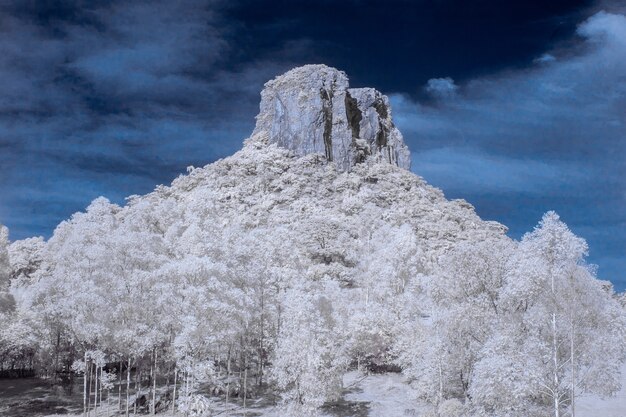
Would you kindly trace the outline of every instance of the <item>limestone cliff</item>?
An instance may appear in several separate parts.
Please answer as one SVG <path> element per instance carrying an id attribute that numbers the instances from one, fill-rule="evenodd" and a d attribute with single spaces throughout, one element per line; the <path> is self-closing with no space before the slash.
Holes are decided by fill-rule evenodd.
<path id="1" fill-rule="evenodd" d="M 388 98 L 373 88 L 350 88 L 346 74 L 336 69 L 323 65 L 306 65 L 292 70 L 266 83 L 261 95 L 260 110 L 251 140 L 270 144 L 275 143 L 294 152 L 298 156 L 314 153 L 323 154 L 328 161 L 334 162 L 340 171 L 349 171 L 355 165 L 369 159 L 393 164 L 405 169 L 410 169 L 410 153 L 399 130 L 394 126 Z"/>

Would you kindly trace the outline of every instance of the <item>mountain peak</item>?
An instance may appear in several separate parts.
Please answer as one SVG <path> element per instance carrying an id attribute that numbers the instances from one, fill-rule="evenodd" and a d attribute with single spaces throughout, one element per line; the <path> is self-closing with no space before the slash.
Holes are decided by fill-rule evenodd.
<path id="1" fill-rule="evenodd" d="M 393 124 L 390 105 L 387 97 L 373 88 L 349 88 L 348 76 L 343 72 L 325 65 L 306 65 L 291 70 L 266 83 L 261 95 L 260 111 L 256 119 L 256 126 L 250 140 L 271 144 L 275 143 L 301 156 L 313 153 L 324 154 L 328 161 L 334 162 L 339 170 L 349 171 L 351 167 L 366 160 L 390 163 L 406 169 L 410 169 L 410 153 L 399 130 Z"/>

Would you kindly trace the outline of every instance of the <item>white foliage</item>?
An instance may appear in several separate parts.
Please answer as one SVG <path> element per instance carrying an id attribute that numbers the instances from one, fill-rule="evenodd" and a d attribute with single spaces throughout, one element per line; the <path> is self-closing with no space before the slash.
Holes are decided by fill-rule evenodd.
<path id="1" fill-rule="evenodd" d="M 83 360 L 76 360 L 71 364 L 71 369 L 72 371 L 80 374 L 85 374 L 86 364 Z"/>
<path id="2" fill-rule="evenodd" d="M 194 417 L 210 417 L 213 415 L 212 411 L 214 407 L 213 402 L 208 398 L 202 395 L 196 394 L 186 395 L 180 397 L 177 402 L 178 406 L 178 411 L 187 416 Z"/>
<path id="3" fill-rule="evenodd" d="M 8 245 L 9 245 L 8 236 L 9 232 L 7 228 L 0 223 L 0 291 L 7 291 L 9 286 L 10 271 L 11 266 L 9 262 Z"/>
<path id="4" fill-rule="evenodd" d="M 347 358 L 343 351 L 342 336 L 338 329 L 336 312 L 333 307 L 331 293 L 339 289 L 330 282 L 323 286 L 309 286 L 289 289 L 284 298 L 284 319 L 282 319 L 272 372 L 272 375 L 278 386 L 284 393 L 284 398 L 287 403 L 305 413 L 311 413 L 327 401 L 336 399 L 341 390 L 342 376 L 347 364 Z"/>
<path id="5" fill-rule="evenodd" d="M 131 197 L 123 208 L 101 198 L 57 227 L 51 239 L 14 242 L 9 251 L 13 266 L 8 268 L 6 228 L 0 229 L 0 289 L 7 287 L 12 270 L 23 293 L 0 336 L 0 344 L 11 356 L 24 352 L 52 352 L 58 335 L 100 365 L 107 356 L 137 364 L 152 363 L 154 353 L 186 375 L 190 396 L 201 381 L 220 385 L 220 378 L 230 381 L 249 371 L 271 377 L 293 415 L 312 412 L 341 393 L 341 374 L 353 363 L 367 358 L 387 364 L 394 360 L 411 379 L 418 395 L 452 416 L 462 408 L 486 415 L 517 416 L 546 413 L 550 390 L 566 400 L 560 407 L 565 410 L 572 382 L 576 393 L 591 391 L 608 394 L 618 389 L 617 368 L 624 355 L 625 313 L 584 263 L 586 243 L 573 235 L 554 213 L 548 213 L 538 228 L 517 244 L 505 237 L 502 225 L 481 221 L 467 202 L 446 200 L 442 193 L 411 173 L 395 166 L 367 161 L 343 172 L 315 154 L 297 157 L 285 149 L 251 140 L 239 153 L 203 168 L 198 168 L 147 195 Z M 558 383 L 551 384 L 551 341 L 557 336 Z M 187 397 L 180 403 L 206 413 L 210 405 L 198 397 Z M 574 338 L 574 381 L 569 370 L 569 342 Z"/>
<path id="6" fill-rule="evenodd" d="M 108 390 L 110 390 L 114 388 L 117 377 L 114 373 L 107 372 L 103 370 L 99 377 L 99 383 L 103 389 Z"/>
<path id="7" fill-rule="evenodd" d="M 35 278 L 35 274 L 40 268 L 45 256 L 45 247 L 46 243 L 42 237 L 34 237 L 12 242 L 8 247 L 8 251 L 12 273 L 12 287 L 21 287 L 31 284 Z"/>
<path id="8" fill-rule="evenodd" d="M 465 413 L 465 408 L 462 402 L 457 399 L 453 398 L 454 399 L 449 399 L 442 402 L 439 406 L 437 411 L 439 417 L 464 417 Z"/>

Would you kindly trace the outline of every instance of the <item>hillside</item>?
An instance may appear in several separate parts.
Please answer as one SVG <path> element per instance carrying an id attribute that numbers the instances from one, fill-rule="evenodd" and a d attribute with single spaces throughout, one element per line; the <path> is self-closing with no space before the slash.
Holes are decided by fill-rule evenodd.
<path id="1" fill-rule="evenodd" d="M 553 406 L 560 413 L 581 393 L 611 394 L 619 389 L 619 366 L 625 356 L 626 316 L 611 292 L 584 262 L 588 246 L 550 211 L 535 229 L 518 243 L 507 237 L 505 225 L 480 219 L 466 200 L 447 200 L 443 193 L 410 171 L 410 153 L 394 123 L 388 98 L 372 88 L 350 88 L 346 74 L 320 64 L 295 69 L 265 84 L 255 130 L 236 154 L 200 168 L 189 167 L 188 173 L 144 196 L 131 196 L 123 207 L 100 197 L 57 227 L 50 240 L 32 239 L 6 244 L 6 229 L 0 247 L 0 272 L 9 270 L 11 301 L 3 303 L 0 366 L 32 369 L 43 375 L 84 375 L 85 402 L 101 389 L 107 397 L 118 393 L 118 405 L 127 415 L 143 393 L 140 411 L 170 408 L 174 397 L 179 411 L 205 413 L 233 402 L 245 409 L 253 398 L 264 406 L 277 406 L 281 416 L 313 415 L 341 403 L 346 372 L 367 373 L 403 372 L 388 378 L 411 393 L 407 403 L 444 417 L 471 415 L 543 416 Z M 7 301 L 8 277 L 0 277 Z"/>

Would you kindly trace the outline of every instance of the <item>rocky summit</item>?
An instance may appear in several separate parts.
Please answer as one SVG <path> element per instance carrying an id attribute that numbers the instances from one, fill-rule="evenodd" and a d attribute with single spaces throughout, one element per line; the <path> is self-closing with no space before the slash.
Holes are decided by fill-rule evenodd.
<path id="1" fill-rule="evenodd" d="M 373 88 L 349 88 L 348 76 L 343 72 L 325 65 L 305 65 L 291 70 L 266 83 L 261 95 L 260 111 L 256 119 L 256 126 L 250 140 L 276 145 L 290 150 L 299 156 L 314 153 L 322 154 L 341 171 L 350 171 L 352 167 L 368 159 L 393 164 L 405 169 L 410 169 L 410 153 L 399 130 L 393 124 L 390 104 L 388 98 Z"/>

